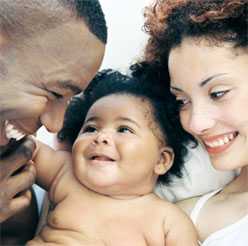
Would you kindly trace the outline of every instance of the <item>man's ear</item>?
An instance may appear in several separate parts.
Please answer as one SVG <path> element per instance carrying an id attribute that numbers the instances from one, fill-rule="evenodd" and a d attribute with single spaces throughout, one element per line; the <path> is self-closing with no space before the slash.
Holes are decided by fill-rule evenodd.
<path id="1" fill-rule="evenodd" d="M 154 170 L 155 174 L 160 175 L 162 175 L 166 173 L 171 167 L 173 163 L 174 159 L 174 153 L 172 149 L 168 147 L 162 147 L 160 151 L 160 159 L 156 165 L 155 164 Z"/>

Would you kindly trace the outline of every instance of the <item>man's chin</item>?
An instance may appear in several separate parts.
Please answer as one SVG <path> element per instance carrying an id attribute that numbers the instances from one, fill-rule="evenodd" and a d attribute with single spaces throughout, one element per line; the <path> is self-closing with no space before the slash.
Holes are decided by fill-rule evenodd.
<path id="1" fill-rule="evenodd" d="M 8 143 L 6 145 L 2 146 L 0 146 L 0 158 L 2 158 L 6 157 L 12 153 L 16 150 L 18 146 L 20 146 L 23 141 L 24 141 L 25 137 L 21 139 L 22 140 L 17 141 L 14 139 L 10 139 Z"/>

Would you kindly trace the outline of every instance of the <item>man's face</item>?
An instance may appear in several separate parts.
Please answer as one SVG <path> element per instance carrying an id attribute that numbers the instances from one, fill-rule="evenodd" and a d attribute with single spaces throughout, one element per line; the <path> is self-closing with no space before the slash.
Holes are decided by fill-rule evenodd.
<path id="1" fill-rule="evenodd" d="M 104 52 L 104 46 L 87 28 L 85 24 L 81 21 L 72 20 L 57 27 L 43 32 L 27 40 L 9 44 L 3 44 L 0 53 L 4 53 L 0 61 L 2 75 L 0 79 L 0 145 L 7 144 L 9 138 L 13 138 L 17 139 L 24 135 L 32 134 L 43 124 L 49 132 L 57 132 L 62 126 L 65 109 L 68 101 L 71 96 L 78 93 L 85 88 L 98 70 L 102 60 Z"/>

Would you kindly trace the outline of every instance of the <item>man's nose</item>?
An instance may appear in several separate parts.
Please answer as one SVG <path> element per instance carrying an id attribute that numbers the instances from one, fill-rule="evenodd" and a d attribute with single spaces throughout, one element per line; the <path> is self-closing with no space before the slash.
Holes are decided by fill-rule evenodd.
<path id="1" fill-rule="evenodd" d="M 64 119 L 65 112 L 67 105 L 67 101 L 65 100 L 60 100 L 58 101 L 48 102 L 47 108 L 46 108 L 45 112 L 41 115 L 40 119 L 41 123 L 45 126 L 48 131 L 51 132 L 55 133 L 59 131 L 62 128 Z"/>

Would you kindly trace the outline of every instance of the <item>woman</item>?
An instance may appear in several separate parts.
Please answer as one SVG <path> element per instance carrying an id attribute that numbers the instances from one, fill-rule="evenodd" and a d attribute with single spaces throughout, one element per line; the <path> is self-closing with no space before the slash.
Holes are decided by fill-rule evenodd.
<path id="1" fill-rule="evenodd" d="M 165 75 L 168 66 L 170 81 L 168 87 L 175 96 L 178 106 L 178 114 L 183 128 L 197 139 L 206 149 L 215 168 L 221 170 L 233 170 L 240 169 L 240 175 L 222 189 L 213 192 L 200 198 L 194 198 L 180 203 L 193 220 L 198 230 L 202 245 L 248 245 L 248 233 L 246 233 L 248 222 L 248 118 L 247 110 L 248 98 L 248 0 L 242 0 L 172 0 L 158 0 L 154 6 L 146 9 L 146 22 L 145 27 L 150 36 L 146 51 L 146 60 L 150 63 L 158 65 Z"/>

